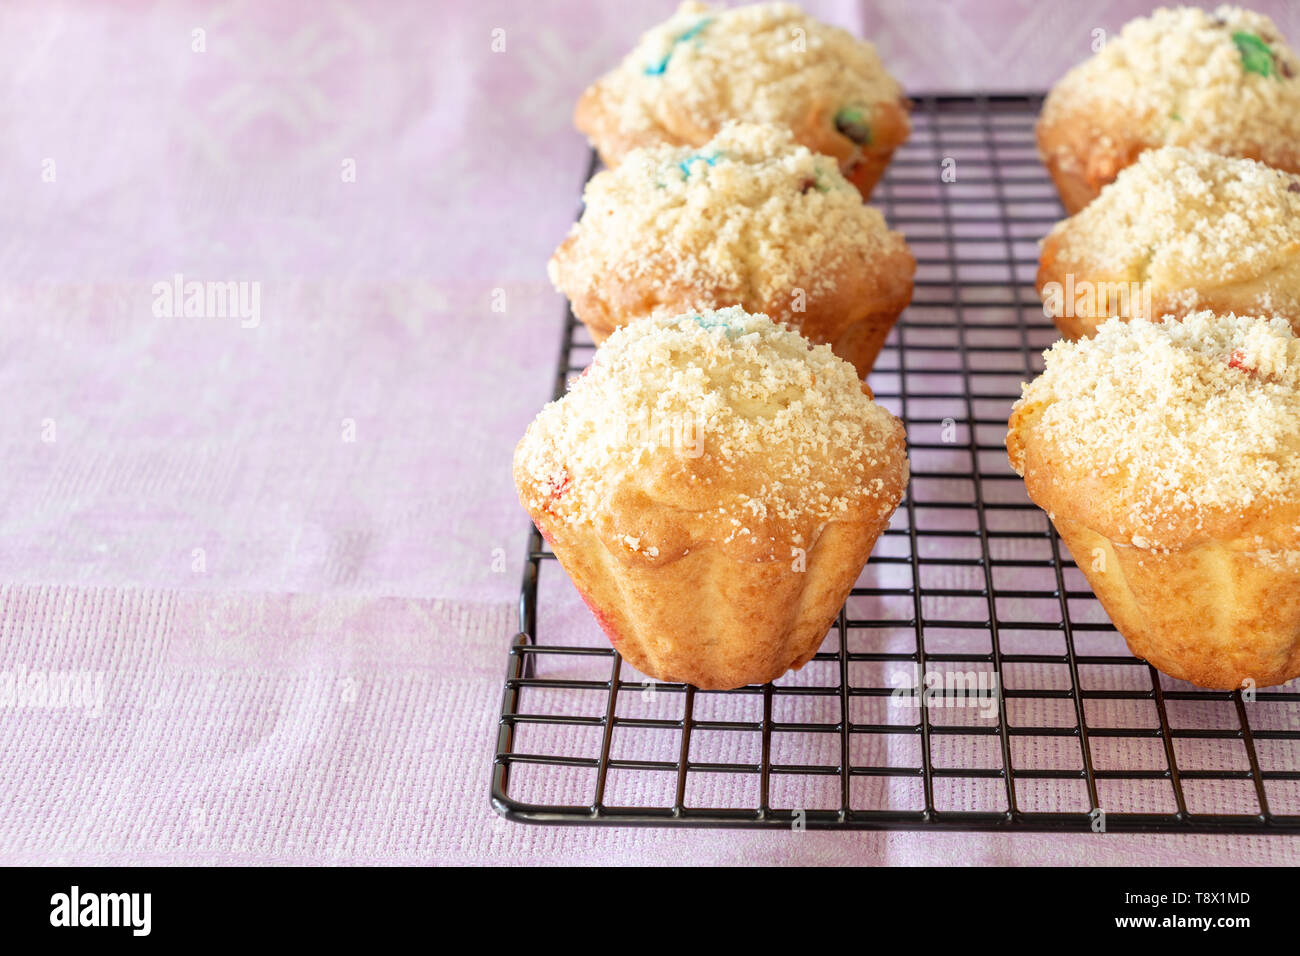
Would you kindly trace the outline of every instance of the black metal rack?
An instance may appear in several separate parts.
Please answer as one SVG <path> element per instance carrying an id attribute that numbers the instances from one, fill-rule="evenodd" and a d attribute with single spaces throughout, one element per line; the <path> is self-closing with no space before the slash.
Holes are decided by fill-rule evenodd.
<path id="1" fill-rule="evenodd" d="M 1162 675 L 1129 654 L 1042 512 L 1030 503 L 1004 456 L 1005 423 L 1021 382 L 1041 370 L 1041 351 L 1058 338 L 1033 289 L 1038 241 L 1064 213 L 1034 147 L 1032 130 L 1042 97 L 1018 95 L 917 97 L 912 138 L 897 154 L 872 200 L 906 237 L 919 260 L 915 295 L 869 379 L 879 401 L 905 421 L 913 472 L 908 494 L 820 651 L 808 666 L 769 685 L 719 693 L 642 681 L 591 627 L 539 625 L 539 609 L 568 601 L 573 588 L 535 530 L 531 536 L 520 602 L 520 633 L 511 642 L 491 789 L 493 808 L 509 819 L 534 823 L 727 827 L 1165 832 L 1300 833 L 1300 695 L 1293 684 L 1254 696 L 1202 690 Z M 945 693 L 925 701 L 898 697 L 898 681 L 942 672 L 996 675 L 999 690 L 977 708 L 957 708 Z M 555 395 L 588 362 L 594 346 L 570 312 L 564 330 Z"/>

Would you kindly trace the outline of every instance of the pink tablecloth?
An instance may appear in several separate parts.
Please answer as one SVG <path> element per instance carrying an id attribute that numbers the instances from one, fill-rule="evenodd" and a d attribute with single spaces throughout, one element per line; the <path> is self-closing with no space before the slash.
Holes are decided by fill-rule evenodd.
<path id="1" fill-rule="evenodd" d="M 1156 838 L 640 831 L 526 828 L 497 819 L 487 805 L 488 773 L 526 526 L 508 478 L 512 444 L 549 393 L 562 304 L 544 280 L 544 260 L 571 220 L 586 149 L 567 121 L 576 93 L 672 4 L 559 3 L 218 5 L 13 3 L 0 10 L 0 478 L 0 687 L 75 681 L 69 699 L 17 697 L 0 709 L 0 862 L 892 862 L 1296 862 L 1295 842 L 1257 838 Z M 910 88 L 1041 87 L 1087 49 L 1093 27 L 1113 28 L 1145 4 L 912 3 L 810 3 L 822 16 L 871 35 Z M 245 311 L 224 316 L 206 301 L 201 317 L 164 298 L 174 283 L 235 284 Z M 1300 37 L 1296 6 L 1270 2 L 1287 33 Z"/>

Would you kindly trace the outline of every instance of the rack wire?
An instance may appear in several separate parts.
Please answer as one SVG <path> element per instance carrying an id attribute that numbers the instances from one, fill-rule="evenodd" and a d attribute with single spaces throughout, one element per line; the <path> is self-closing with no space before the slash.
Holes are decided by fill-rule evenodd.
<path id="1" fill-rule="evenodd" d="M 915 295 L 869 379 L 877 399 L 905 422 L 912 473 L 908 494 L 819 652 L 805 668 L 769 684 L 718 693 L 650 681 L 627 666 L 590 621 L 566 576 L 535 530 L 531 534 L 520 600 L 520 633 L 511 641 L 491 788 L 493 808 L 509 819 L 534 823 L 724 827 L 1162 832 L 1300 833 L 1300 696 L 1294 683 L 1254 694 L 1207 691 L 1165 676 L 1129 654 L 1058 536 L 1008 466 L 1003 444 L 1007 418 L 1021 382 L 1042 370 L 1041 351 L 1058 338 L 1033 289 L 1039 240 L 1064 214 L 1034 148 L 1033 127 L 1041 96 L 991 95 L 917 97 L 910 141 L 897 152 L 873 199 L 892 227 L 903 231 L 919 262 Z M 566 322 L 554 393 L 587 364 L 595 347 L 570 311 Z M 908 694 L 928 680 L 941 682 L 932 694 Z"/>

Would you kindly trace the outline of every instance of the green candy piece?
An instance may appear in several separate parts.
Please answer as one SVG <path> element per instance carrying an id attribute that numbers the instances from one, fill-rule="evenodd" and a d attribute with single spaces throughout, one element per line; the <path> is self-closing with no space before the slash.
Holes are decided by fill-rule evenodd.
<path id="1" fill-rule="evenodd" d="M 1247 73 L 1255 73 L 1265 77 L 1278 76 L 1274 54 L 1270 47 L 1255 33 L 1241 31 L 1232 33 L 1232 38 L 1241 55 L 1243 67 Z"/>
<path id="2" fill-rule="evenodd" d="M 835 126 L 841 133 L 858 145 L 870 145 L 872 140 L 870 127 L 862 110 L 858 108 L 848 107 L 839 110 L 835 115 Z"/>
<path id="3" fill-rule="evenodd" d="M 800 191 L 805 194 L 814 188 L 817 192 L 824 193 L 829 191 L 830 187 L 823 183 L 822 178 L 823 172 L 821 168 L 814 166 L 814 177 L 803 179 L 800 184 Z"/>

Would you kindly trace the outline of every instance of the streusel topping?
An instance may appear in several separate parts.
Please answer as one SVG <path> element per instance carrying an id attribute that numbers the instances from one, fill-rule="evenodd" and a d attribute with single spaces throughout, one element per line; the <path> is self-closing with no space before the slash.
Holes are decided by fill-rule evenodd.
<path id="1" fill-rule="evenodd" d="M 723 10 L 688 1 L 670 19 L 647 32 L 620 65 L 598 82 L 620 106 L 619 124 L 629 132 L 657 129 L 680 132 L 683 117 L 693 130 L 713 131 L 722 118 L 791 124 L 801 119 L 813 104 L 826 103 L 831 115 L 842 109 L 865 108 L 901 97 L 901 88 L 885 70 L 872 46 L 843 30 L 817 22 L 791 3 L 766 3 Z"/>
<path id="2" fill-rule="evenodd" d="M 1071 467 L 1101 476 L 1120 476 L 1134 496 L 1134 517 L 1147 526 L 1201 509 L 1236 510 L 1259 504 L 1293 502 L 1300 497 L 1300 343 L 1285 320 L 1196 312 L 1180 321 L 1104 323 L 1094 339 L 1058 343 L 1045 353 L 1045 372 L 1026 387 L 1016 407 L 1043 405 L 1033 429 Z M 1023 462 L 1012 462 L 1023 475 Z"/>
<path id="3" fill-rule="evenodd" d="M 1144 136 L 1159 144 L 1192 145 L 1227 153 L 1257 150 L 1266 162 L 1274 151 L 1293 153 L 1300 134 L 1300 62 L 1270 18 L 1236 6 L 1221 6 L 1211 13 L 1195 7 L 1159 8 L 1150 17 L 1134 19 L 1096 55 L 1068 72 L 1045 104 L 1044 119 L 1050 121 L 1056 111 L 1097 111 L 1101 116 L 1118 106 L 1135 114 Z"/>
<path id="4" fill-rule="evenodd" d="M 1192 281 L 1225 284 L 1258 277 L 1300 258 L 1300 176 L 1277 170 L 1258 162 L 1178 147 L 1165 147 L 1145 151 L 1077 215 L 1057 225 L 1052 234 L 1062 236 L 1061 252 L 1063 260 L 1139 280 L 1174 287 Z"/>
<path id="5" fill-rule="evenodd" d="M 648 278 L 735 301 L 766 301 L 799 287 L 814 295 L 832 290 L 836 271 L 865 263 L 869 258 L 904 245 L 902 234 L 890 232 L 881 213 L 863 203 L 857 189 L 842 176 L 836 162 L 796 144 L 787 128 L 770 125 L 731 124 L 702 148 L 660 147 L 631 151 L 615 170 L 600 173 L 586 186 L 584 215 L 570 233 L 578 238 L 572 249 L 571 272 L 561 277 L 553 259 L 549 272 L 558 289 L 580 281 L 625 282 Z"/>
<path id="6" fill-rule="evenodd" d="M 710 507 L 729 520 L 735 537 L 749 536 L 749 522 L 772 518 L 805 526 L 808 519 L 823 522 L 842 517 L 885 489 L 879 474 L 896 465 L 901 449 L 897 419 L 867 397 L 852 365 L 764 316 L 732 308 L 641 320 L 617 331 L 599 348 L 593 363 L 561 399 L 547 405 L 529 428 L 517 452 L 516 467 L 524 476 L 523 496 L 528 507 L 544 507 L 571 520 L 592 521 L 615 495 L 669 454 L 700 465 L 681 472 L 692 482 L 700 475 L 718 475 L 728 490 L 709 499 Z M 882 513 L 892 512 L 896 499 L 881 502 Z"/>

